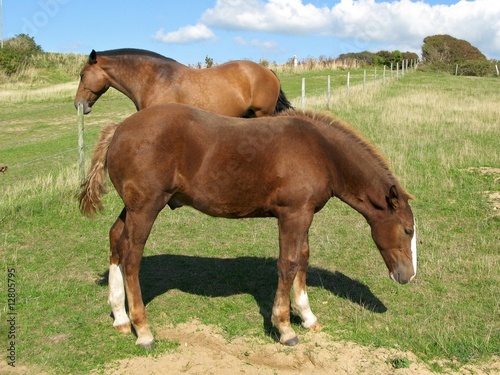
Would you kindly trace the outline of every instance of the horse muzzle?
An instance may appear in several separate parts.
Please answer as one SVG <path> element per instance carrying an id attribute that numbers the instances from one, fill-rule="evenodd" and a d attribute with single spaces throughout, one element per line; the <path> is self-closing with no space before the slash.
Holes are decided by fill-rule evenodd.
<path id="1" fill-rule="evenodd" d="M 85 115 L 89 114 L 92 110 L 92 105 L 96 102 L 82 102 L 84 101 L 76 102 L 75 100 L 74 104 L 76 109 L 78 110 L 79 105 L 81 104 L 83 108 L 83 114 Z"/>
<path id="2" fill-rule="evenodd" d="M 395 269 L 389 273 L 390 278 L 394 281 L 400 284 L 406 284 L 413 280 L 416 274 L 415 272 L 409 272 L 403 269 L 395 268 L 397 269 Z"/>

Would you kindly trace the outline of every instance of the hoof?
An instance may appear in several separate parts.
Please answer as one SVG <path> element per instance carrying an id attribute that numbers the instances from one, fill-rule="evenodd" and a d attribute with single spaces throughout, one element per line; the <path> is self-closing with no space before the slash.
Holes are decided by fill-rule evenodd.
<path id="1" fill-rule="evenodd" d="M 150 338 L 152 339 L 147 338 L 149 339 L 137 339 L 136 344 L 139 347 L 145 350 L 149 350 L 153 349 L 154 345 L 154 339 Z"/>
<path id="2" fill-rule="evenodd" d="M 312 331 L 319 331 L 323 328 L 321 326 L 318 322 L 316 322 L 310 326 L 306 327 L 304 327 Z"/>
<path id="3" fill-rule="evenodd" d="M 131 333 L 131 325 L 129 324 L 123 324 L 121 325 L 113 326 L 115 330 L 122 333 L 127 334 Z"/>
<path id="4" fill-rule="evenodd" d="M 283 342 L 282 343 L 283 345 L 290 346 L 295 346 L 297 345 L 299 341 L 297 336 L 294 337 Z"/>

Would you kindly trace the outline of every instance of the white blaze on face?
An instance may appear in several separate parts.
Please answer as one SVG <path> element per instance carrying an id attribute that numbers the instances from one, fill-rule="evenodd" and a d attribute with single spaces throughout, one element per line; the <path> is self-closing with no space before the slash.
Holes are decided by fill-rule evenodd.
<path id="1" fill-rule="evenodd" d="M 414 229 L 413 236 L 411 242 L 412 262 L 414 270 L 414 275 L 416 275 L 417 269 L 417 246 L 416 231 L 416 227 L 414 224 Z"/>

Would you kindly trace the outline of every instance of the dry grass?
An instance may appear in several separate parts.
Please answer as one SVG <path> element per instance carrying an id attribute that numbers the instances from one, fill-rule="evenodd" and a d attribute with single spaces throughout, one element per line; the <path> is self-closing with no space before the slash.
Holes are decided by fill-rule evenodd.
<path id="1" fill-rule="evenodd" d="M 86 55 L 72 54 L 46 53 L 32 55 L 29 61 L 22 66 L 13 74 L 7 75 L 2 71 L 0 71 L 0 85 L 10 85 L 14 84 L 23 86 L 26 85 L 51 85 L 60 82 L 74 79 L 76 80 L 81 69 L 84 64 L 87 57 Z"/>
<path id="2" fill-rule="evenodd" d="M 32 88 L 32 86 L 27 84 L 15 84 L 11 83 L 2 85 L 0 89 L 0 101 L 3 103 L 10 103 L 14 104 L 21 103 L 46 101 L 52 99 L 74 95 L 78 86 L 78 81 L 74 81 L 38 88 Z"/>

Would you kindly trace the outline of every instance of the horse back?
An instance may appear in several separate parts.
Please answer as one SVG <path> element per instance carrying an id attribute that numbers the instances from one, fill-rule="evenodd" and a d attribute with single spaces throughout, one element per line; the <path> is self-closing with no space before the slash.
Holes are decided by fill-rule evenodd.
<path id="1" fill-rule="evenodd" d="M 268 69 L 252 61 L 235 60 L 214 67 L 203 69 L 183 69 L 178 71 L 174 86 L 170 88 L 176 97 L 176 102 L 187 104 L 219 114 L 235 117 L 257 117 L 273 114 L 280 94 L 281 87 L 278 78 Z"/>
<path id="2" fill-rule="evenodd" d="M 299 119 L 288 117 L 268 117 L 253 119 L 240 119 L 217 115 L 192 107 L 175 104 L 168 104 L 148 108 L 133 115 L 119 126 L 108 152 L 108 168 L 110 177 L 118 192 L 127 205 L 142 201 L 137 194 L 154 201 L 168 203 L 172 209 L 186 204 L 212 216 L 230 217 L 275 216 L 277 207 L 309 199 L 312 206 L 321 207 L 331 195 L 325 176 L 321 160 L 315 160 L 321 152 L 316 133 Z M 134 192 L 135 198 L 127 203 L 127 189 Z"/>

